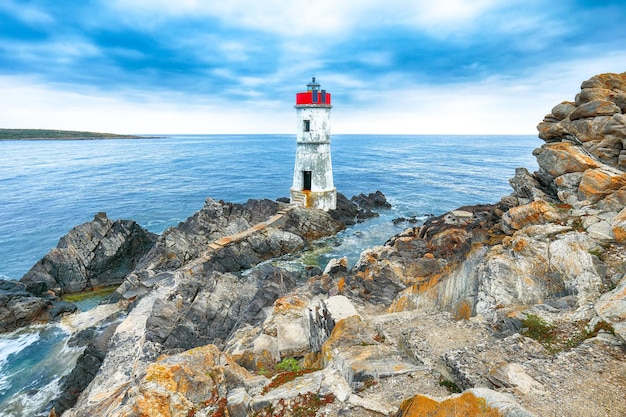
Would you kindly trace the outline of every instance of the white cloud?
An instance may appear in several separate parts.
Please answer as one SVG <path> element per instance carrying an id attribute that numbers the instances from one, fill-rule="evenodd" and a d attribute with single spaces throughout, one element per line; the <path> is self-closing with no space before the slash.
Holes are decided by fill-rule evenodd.
<path id="1" fill-rule="evenodd" d="M 0 77 L 0 88 L 4 98 L 0 103 L 0 126 L 7 128 L 29 128 L 94 131 L 133 134 L 216 133 L 272 133 L 289 132 L 293 124 L 291 103 L 278 108 L 271 102 L 265 103 L 259 100 L 255 104 L 234 102 L 226 103 L 215 97 L 211 97 L 211 103 L 196 101 L 191 97 L 173 94 L 149 94 L 139 91 L 128 91 L 123 94 L 115 94 L 94 90 L 68 91 L 59 86 L 47 86 L 25 77 Z"/>
<path id="2" fill-rule="evenodd" d="M 420 134 L 534 134 L 536 126 L 553 106 L 564 100 L 573 100 L 584 80 L 602 72 L 623 72 L 626 68 L 626 51 L 590 58 L 582 57 L 573 61 L 551 63 L 537 68 L 521 79 L 496 76 L 481 81 L 449 85 L 424 85 L 413 82 L 405 75 L 391 72 L 377 79 L 379 89 L 369 89 L 363 80 L 338 73 L 324 74 L 319 80 L 333 95 L 332 133 Z M 7 128 L 45 128 L 130 133 L 174 134 L 179 133 L 293 133 L 294 125 L 293 95 L 302 88 L 308 79 L 293 87 L 293 92 L 282 96 L 254 93 L 254 88 L 266 80 L 254 77 L 242 79 L 249 89 L 233 91 L 240 98 L 228 101 L 222 95 L 199 96 L 181 92 L 127 91 L 117 92 L 44 84 L 29 78 L 0 76 L 0 90 L 4 93 L 0 105 L 0 126 Z M 357 101 L 347 96 L 347 91 L 362 92 Z M 283 67 L 277 77 L 286 75 L 291 69 Z M 253 91 L 245 98 L 243 91 Z M 222 76 L 233 76 L 226 71 Z"/>
<path id="3" fill-rule="evenodd" d="M 512 2 L 499 0 L 416 0 L 409 2 L 402 0 L 388 0 L 384 2 L 373 0 L 356 0 L 346 1 L 326 0 L 260 0 L 215 1 L 209 0 L 180 0 L 176 2 L 169 0 L 117 0 L 111 5 L 124 13 L 132 12 L 153 17 L 163 20 L 185 16 L 204 16 L 217 18 L 227 26 L 248 28 L 270 33 L 301 37 L 332 38 L 356 30 L 369 30 L 375 27 L 404 25 L 416 30 L 425 30 L 437 35 L 457 31 L 460 25 L 473 24 L 478 16 L 491 10 L 499 9 Z"/>
<path id="4" fill-rule="evenodd" d="M 3 50 L 13 57 L 23 62 L 40 62 L 44 57 L 48 65 L 56 65 L 69 62 L 76 58 L 93 57 L 101 56 L 101 52 L 99 48 L 91 42 L 75 38 L 73 39 L 62 39 L 38 43 L 31 43 L 23 41 L 10 41 L 6 40 L 0 43 L 0 50 Z"/>
<path id="5" fill-rule="evenodd" d="M 0 10 L 3 10 L 25 23 L 35 26 L 36 25 L 46 25 L 55 21 L 51 16 L 40 9 L 34 6 L 29 5 L 22 2 L 17 2 L 10 0 L 3 0 L 0 4 Z"/>

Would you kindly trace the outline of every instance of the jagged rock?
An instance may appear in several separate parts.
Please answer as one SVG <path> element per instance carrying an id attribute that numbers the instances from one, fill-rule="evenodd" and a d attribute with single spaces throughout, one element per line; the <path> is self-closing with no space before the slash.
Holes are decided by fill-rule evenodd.
<path id="1" fill-rule="evenodd" d="M 335 210 L 330 210 L 329 213 L 332 218 L 346 225 L 352 225 L 359 221 L 369 218 L 378 216 L 377 212 L 372 210 L 385 209 L 392 206 L 387 202 L 385 197 L 379 190 L 368 195 L 360 194 L 349 200 L 341 193 L 337 193 L 337 205 Z"/>
<path id="2" fill-rule="evenodd" d="M 613 327 L 615 333 L 622 341 L 626 342 L 626 277 L 625 275 L 613 290 L 602 295 L 600 299 L 595 305 L 595 309 L 599 316 Z"/>
<path id="3" fill-rule="evenodd" d="M 324 269 L 323 274 L 337 275 L 346 274 L 348 271 L 348 263 L 347 256 L 339 259 L 332 259 L 329 261 Z"/>
<path id="4" fill-rule="evenodd" d="M 113 221 L 107 218 L 105 213 L 98 213 L 92 221 L 75 227 L 68 234 L 61 238 L 56 248 L 52 250 L 33 266 L 20 280 L 30 288 L 37 289 L 37 296 L 53 288 L 60 293 L 84 291 L 99 287 L 119 284 L 127 274 L 133 270 L 143 255 L 147 253 L 156 241 L 156 235 L 145 230 L 133 221 L 123 220 Z"/>
<path id="5" fill-rule="evenodd" d="M 621 188 L 626 187 L 626 173 L 616 169 L 604 168 L 597 169 L 589 169 L 584 172 L 578 189 L 579 197 L 581 200 L 585 199 L 590 201 L 596 203 L 608 195 L 613 193 Z"/>
<path id="6" fill-rule="evenodd" d="M 131 389 L 123 404 L 116 411 L 116 415 L 137 416 L 186 416 L 213 405 L 225 409 L 224 404 L 229 392 L 240 387 L 254 388 L 259 386 L 265 381 L 265 377 L 255 377 L 214 346 L 208 345 L 158 360 L 147 367 L 145 375 L 136 387 Z"/>
<path id="7" fill-rule="evenodd" d="M 578 203 L 578 190 L 580 183 L 582 179 L 583 173 L 577 172 L 575 173 L 569 173 L 559 176 L 554 179 L 554 183 L 557 189 L 557 195 L 559 200 L 567 204 L 574 205 Z"/>
<path id="8" fill-rule="evenodd" d="M 362 193 L 356 196 L 352 197 L 351 201 L 357 204 L 361 209 L 366 210 L 381 209 L 390 208 L 391 206 L 387 201 L 385 197 L 382 192 L 378 191 L 366 195 Z"/>
<path id="9" fill-rule="evenodd" d="M 51 301 L 37 296 L 28 291 L 26 284 L 20 282 L 8 280 L 0 280 L 0 333 L 11 331 L 30 324 L 35 321 L 49 319 L 48 310 L 53 305 Z"/>
<path id="10" fill-rule="evenodd" d="M 597 207 L 604 210 L 617 212 L 623 209 L 626 205 L 626 187 L 622 187 L 622 188 L 607 196 L 602 200 L 597 203 Z"/>
<path id="11" fill-rule="evenodd" d="M 518 205 L 527 204 L 533 201 L 541 199 L 542 200 L 550 200 L 549 191 L 543 187 L 537 179 L 529 173 L 526 168 L 516 168 L 514 177 L 509 180 L 509 182 L 514 191 L 514 196 L 518 198 Z"/>
<path id="12" fill-rule="evenodd" d="M 548 222 L 554 222 L 560 219 L 561 215 L 555 207 L 543 200 L 537 200 L 525 205 L 512 208 L 502 216 L 502 222 L 505 230 L 519 230 L 525 227 L 536 224 L 540 224 Z"/>
<path id="13" fill-rule="evenodd" d="M 77 360 L 77 364 L 70 374 L 64 377 L 61 381 L 61 393 L 54 403 L 53 408 L 58 415 L 62 415 L 64 411 L 70 408 L 75 404 L 79 394 L 84 390 L 93 379 L 98 371 L 103 361 L 109 346 L 110 339 L 118 324 L 114 323 L 96 337 L 86 348 Z"/>
<path id="14" fill-rule="evenodd" d="M 490 372 L 487 378 L 491 384 L 498 388 L 509 388 L 514 387 L 525 393 L 529 393 L 533 391 L 543 393 L 545 392 L 542 385 L 536 381 L 526 373 L 523 366 L 517 363 L 507 363 L 498 367 Z"/>
<path id="15" fill-rule="evenodd" d="M 308 301 L 296 296 L 288 296 L 276 301 L 271 321 L 264 323 L 264 328 L 266 332 L 276 333 L 276 340 L 279 353 L 281 358 L 302 357 L 311 350 L 309 334 L 307 328 L 305 312 Z"/>
<path id="16" fill-rule="evenodd" d="M 323 378 L 323 372 L 319 371 L 317 372 L 309 373 L 299 377 L 276 388 L 272 389 L 266 393 L 253 398 L 250 404 L 250 408 L 255 411 L 259 411 L 263 408 L 279 401 L 280 400 L 290 400 L 300 395 L 311 393 L 316 393 L 320 391 Z"/>
<path id="17" fill-rule="evenodd" d="M 420 370 L 420 366 L 414 364 L 393 346 L 384 343 L 380 335 L 373 326 L 367 323 L 357 315 L 353 315 L 337 322 L 329 338 L 323 345 L 321 351 L 323 363 L 328 367 L 335 368 L 353 388 L 357 390 L 361 389 L 384 378 Z"/>
<path id="18" fill-rule="evenodd" d="M 536 149 L 533 153 L 536 156 L 539 167 L 543 168 L 553 179 L 567 173 L 578 172 L 583 172 L 590 168 L 596 168 L 601 165 L 575 145 L 567 142 L 565 142 L 543 144 L 541 148 Z"/>
<path id="19" fill-rule="evenodd" d="M 618 113 L 621 113 L 621 109 L 617 105 L 612 102 L 604 100 L 593 100 L 579 105 L 569 116 L 570 120 L 572 121 L 585 118 L 589 118 L 599 116 L 611 116 Z"/>
<path id="20" fill-rule="evenodd" d="M 591 237 L 598 241 L 603 241 L 610 242 L 616 240 L 610 223 L 606 221 L 600 221 L 589 226 L 586 230 L 590 237 Z"/>
<path id="21" fill-rule="evenodd" d="M 551 114 L 559 121 L 568 118 L 571 113 L 576 109 L 575 103 L 565 101 L 552 108 Z"/>
<path id="22" fill-rule="evenodd" d="M 337 193 L 336 210 L 330 210 L 329 213 L 332 218 L 343 223 L 343 224 L 350 225 L 356 224 L 357 219 L 359 215 L 360 211 L 357 206 L 348 199 L 341 193 Z"/>

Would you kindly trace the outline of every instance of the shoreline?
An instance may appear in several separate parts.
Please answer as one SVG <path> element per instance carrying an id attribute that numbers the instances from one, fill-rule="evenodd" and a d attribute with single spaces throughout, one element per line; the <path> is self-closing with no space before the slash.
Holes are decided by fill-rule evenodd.
<path id="1" fill-rule="evenodd" d="M 65 141 L 69 140 L 76 141 L 105 140 L 111 140 L 122 139 L 127 140 L 150 139 L 164 139 L 170 136 L 118 136 L 116 137 L 69 137 L 47 138 L 0 138 L 0 141 Z"/>
<path id="2" fill-rule="evenodd" d="M 5 141 L 10 140 L 14 141 L 29 140 L 87 140 L 110 139 L 151 139 L 164 138 L 168 136 L 148 136 L 124 134 L 118 134 L 82 131 L 59 130 L 49 129 L 0 129 L 0 141 Z"/>

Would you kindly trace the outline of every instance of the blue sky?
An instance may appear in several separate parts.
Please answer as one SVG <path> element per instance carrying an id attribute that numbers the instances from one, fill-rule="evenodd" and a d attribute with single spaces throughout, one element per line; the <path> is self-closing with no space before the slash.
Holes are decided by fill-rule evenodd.
<path id="1" fill-rule="evenodd" d="M 447 134 L 536 134 L 535 126 L 552 107 L 563 100 L 573 100 L 581 82 L 600 72 L 626 72 L 626 6 L 623 1 L 532 0 L 283 0 L 101 0 L 34 0 L 0 0 L 0 128 L 44 128 L 151 134 L 192 133 L 293 133 L 295 126 L 294 96 L 314 76 L 333 96 L 332 133 Z"/>

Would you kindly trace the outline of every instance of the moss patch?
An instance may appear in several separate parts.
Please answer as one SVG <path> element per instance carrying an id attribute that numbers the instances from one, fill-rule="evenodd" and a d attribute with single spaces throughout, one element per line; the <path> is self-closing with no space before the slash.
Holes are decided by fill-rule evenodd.
<path id="1" fill-rule="evenodd" d="M 63 301 L 76 303 L 85 302 L 92 300 L 95 298 L 104 298 L 113 293 L 117 289 L 119 285 L 97 288 L 91 291 L 84 291 L 82 292 L 65 294 L 61 297 Z"/>

